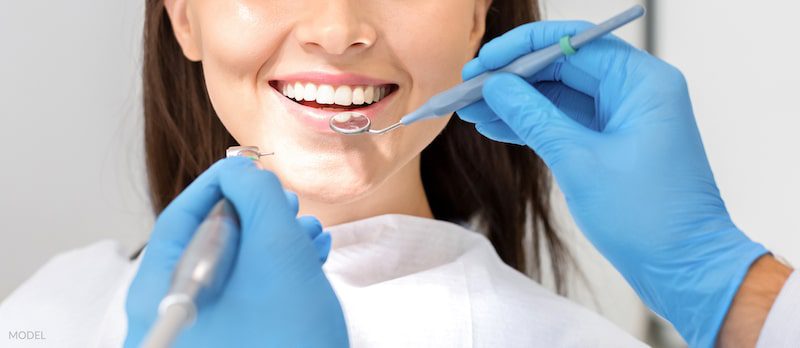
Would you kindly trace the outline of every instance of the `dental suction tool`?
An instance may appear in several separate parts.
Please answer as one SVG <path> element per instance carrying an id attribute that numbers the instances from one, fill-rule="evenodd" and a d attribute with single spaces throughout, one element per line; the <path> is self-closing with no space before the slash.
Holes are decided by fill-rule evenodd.
<path id="1" fill-rule="evenodd" d="M 415 111 L 402 117 L 399 122 L 382 129 L 376 130 L 370 129 L 371 123 L 370 119 L 364 115 L 356 112 L 344 112 L 334 115 L 329 121 L 330 128 L 337 133 L 349 135 L 364 133 L 375 134 L 382 134 L 413 122 L 450 114 L 458 110 L 482 99 L 482 88 L 485 81 L 496 72 L 507 72 L 526 77 L 532 76 L 562 57 L 574 54 L 576 50 L 597 39 L 643 16 L 646 12 L 644 6 L 637 5 L 604 22 L 575 35 L 563 37 L 559 43 L 533 52 L 519 58 L 504 67 L 497 70 L 485 72 L 459 84 L 432 97 L 428 101 Z"/>
<path id="2" fill-rule="evenodd" d="M 157 319 L 144 340 L 142 347 L 149 348 L 170 347 L 185 326 L 192 323 L 196 315 L 198 299 L 212 295 L 222 287 L 232 268 L 239 244 L 239 219 L 234 207 L 227 199 L 222 198 L 213 208 L 198 228 L 181 257 L 174 271 L 170 289 L 159 305 Z M 255 159 L 274 153 L 261 153 L 256 146 L 238 146 L 227 148 L 226 157 L 243 156 Z"/>

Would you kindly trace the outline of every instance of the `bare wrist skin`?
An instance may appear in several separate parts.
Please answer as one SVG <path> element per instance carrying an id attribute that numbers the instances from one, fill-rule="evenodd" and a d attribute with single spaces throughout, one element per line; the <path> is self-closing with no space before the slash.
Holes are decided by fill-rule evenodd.
<path id="1" fill-rule="evenodd" d="M 767 254 L 755 261 L 748 272 L 735 297 L 724 321 L 718 337 L 717 346 L 725 348 L 755 347 L 761 331 L 772 306 L 786 281 L 789 277 L 793 270 L 789 267 L 779 262 L 772 255 Z"/>

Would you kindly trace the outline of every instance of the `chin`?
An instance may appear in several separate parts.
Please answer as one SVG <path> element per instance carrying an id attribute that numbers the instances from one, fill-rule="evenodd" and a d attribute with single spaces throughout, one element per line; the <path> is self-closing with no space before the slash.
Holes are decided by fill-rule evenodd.
<path id="1" fill-rule="evenodd" d="M 320 204 L 343 204 L 355 201 L 364 196 L 383 181 L 380 174 L 376 172 L 375 168 L 369 168 L 349 166 L 345 160 L 337 163 L 276 163 L 270 169 L 274 171 L 285 188 L 295 193 L 304 201 L 310 201 Z"/>

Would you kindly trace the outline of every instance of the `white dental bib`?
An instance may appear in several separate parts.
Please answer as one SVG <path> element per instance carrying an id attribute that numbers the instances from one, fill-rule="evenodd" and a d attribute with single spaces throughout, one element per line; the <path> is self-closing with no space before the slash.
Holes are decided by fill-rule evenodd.
<path id="1" fill-rule="evenodd" d="M 324 268 L 342 304 L 347 322 L 351 344 L 355 347 L 639 347 L 644 345 L 597 314 L 555 294 L 503 263 L 488 240 L 483 235 L 448 222 L 402 215 L 383 215 L 330 228 L 334 242 L 330 256 Z"/>
<path id="2" fill-rule="evenodd" d="M 357 347 L 639 347 L 644 345 L 595 313 L 554 294 L 502 262 L 484 236 L 452 223 L 402 215 L 384 215 L 328 228 L 333 238 L 333 247 L 324 269 L 340 300 L 346 317 L 351 345 Z M 15 346 L 92 347 L 121 347 L 126 332 L 125 299 L 129 285 L 138 267 L 138 261 L 130 262 L 115 242 L 105 241 L 55 257 L 0 305 L 0 331 L 25 330 L 42 331 L 47 340 L 14 342 Z"/>

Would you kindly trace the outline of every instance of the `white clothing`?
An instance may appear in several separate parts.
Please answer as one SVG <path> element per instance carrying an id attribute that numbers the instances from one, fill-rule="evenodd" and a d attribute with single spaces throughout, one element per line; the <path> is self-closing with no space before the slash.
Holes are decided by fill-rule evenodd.
<path id="1" fill-rule="evenodd" d="M 764 324 L 757 343 L 757 348 L 763 348 L 800 347 L 800 317 L 800 273 L 796 269 L 790 276 L 784 285 L 780 293 L 776 299 Z"/>
<path id="2" fill-rule="evenodd" d="M 453 223 L 401 215 L 384 215 L 329 228 L 333 239 L 333 247 L 324 269 L 342 305 L 346 318 L 351 345 L 357 347 L 640 347 L 644 345 L 597 314 L 554 294 L 503 263 L 485 237 Z M 0 346 L 28 347 L 119 347 L 124 340 L 127 325 L 124 305 L 128 287 L 138 267 L 138 261 L 131 262 L 115 242 L 105 241 L 56 256 L 0 304 L 0 334 L 15 330 L 41 331 L 45 339 L 13 341 L 0 337 Z M 776 304 L 786 305 L 787 310 L 776 308 L 771 312 L 761 341 L 774 348 L 779 337 L 795 334 L 795 339 L 783 342 L 800 342 L 800 330 L 790 330 L 789 325 L 800 307 L 800 281 L 795 273 Z"/>

